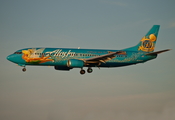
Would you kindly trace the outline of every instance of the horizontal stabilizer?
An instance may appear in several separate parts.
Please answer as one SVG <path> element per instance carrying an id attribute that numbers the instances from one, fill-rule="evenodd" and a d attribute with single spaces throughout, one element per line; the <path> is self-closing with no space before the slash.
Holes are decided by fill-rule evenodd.
<path id="1" fill-rule="evenodd" d="M 156 51 L 158 52 L 147 53 L 146 55 L 155 55 L 165 52 L 172 50 L 170 49 L 165 49 L 167 50 Z"/>

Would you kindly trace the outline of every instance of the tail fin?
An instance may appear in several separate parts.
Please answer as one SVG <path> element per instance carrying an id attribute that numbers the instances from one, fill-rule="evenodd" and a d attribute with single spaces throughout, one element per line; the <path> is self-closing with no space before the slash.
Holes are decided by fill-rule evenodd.
<path id="1" fill-rule="evenodd" d="M 156 42 L 158 35 L 160 25 L 153 25 L 153 26 L 148 32 L 140 41 L 137 45 L 129 48 L 123 50 L 136 51 L 151 52 L 153 52 L 155 47 Z"/>

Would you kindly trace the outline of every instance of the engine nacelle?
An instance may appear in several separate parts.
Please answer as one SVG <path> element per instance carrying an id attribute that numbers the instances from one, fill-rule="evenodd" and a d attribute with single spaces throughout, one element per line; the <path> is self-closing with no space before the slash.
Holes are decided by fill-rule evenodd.
<path id="1" fill-rule="evenodd" d="M 84 61 L 75 59 L 70 59 L 69 61 L 68 59 L 67 66 L 67 67 L 74 68 L 82 68 L 84 65 Z"/>
<path id="2" fill-rule="evenodd" d="M 70 71 L 68 70 L 73 69 L 66 66 L 55 66 L 53 67 L 57 70 Z"/>

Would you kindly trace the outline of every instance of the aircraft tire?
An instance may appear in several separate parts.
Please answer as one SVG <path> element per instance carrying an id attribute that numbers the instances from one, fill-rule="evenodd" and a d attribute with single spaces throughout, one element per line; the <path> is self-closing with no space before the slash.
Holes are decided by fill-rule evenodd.
<path id="1" fill-rule="evenodd" d="M 26 68 L 23 68 L 22 71 L 25 72 L 26 70 Z"/>
<path id="2" fill-rule="evenodd" d="M 82 75 L 85 74 L 85 70 L 81 69 L 83 70 L 80 70 L 80 74 Z"/>
<path id="3" fill-rule="evenodd" d="M 88 73 L 92 73 L 93 71 L 93 69 L 92 68 L 88 68 L 87 71 Z"/>

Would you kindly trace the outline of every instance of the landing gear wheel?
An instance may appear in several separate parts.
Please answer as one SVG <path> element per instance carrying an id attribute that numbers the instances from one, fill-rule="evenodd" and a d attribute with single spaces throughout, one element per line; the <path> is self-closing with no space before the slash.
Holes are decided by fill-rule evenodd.
<path id="1" fill-rule="evenodd" d="M 22 71 L 25 72 L 26 70 L 26 68 L 23 68 Z"/>
<path id="2" fill-rule="evenodd" d="M 85 70 L 82 69 L 80 72 L 80 74 L 83 74 L 81 75 L 85 74 Z"/>
<path id="3" fill-rule="evenodd" d="M 88 68 L 87 71 L 88 73 L 92 73 L 93 71 L 93 69 L 92 68 Z"/>

